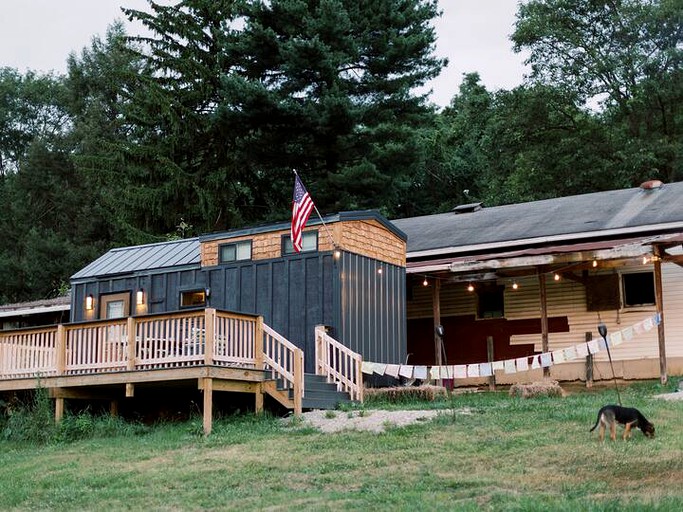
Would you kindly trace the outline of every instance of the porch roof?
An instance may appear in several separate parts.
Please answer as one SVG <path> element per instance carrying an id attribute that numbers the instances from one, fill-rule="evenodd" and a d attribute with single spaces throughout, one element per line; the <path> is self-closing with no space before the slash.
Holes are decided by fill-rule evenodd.
<path id="1" fill-rule="evenodd" d="M 590 240 L 624 238 L 683 230 L 683 182 L 664 184 L 660 188 L 650 189 L 634 188 L 602 192 L 487 208 L 460 214 L 452 212 L 411 218 L 392 220 L 394 224 L 408 235 L 408 261 L 480 253 L 494 253 L 526 247 L 568 244 L 573 245 Z"/>

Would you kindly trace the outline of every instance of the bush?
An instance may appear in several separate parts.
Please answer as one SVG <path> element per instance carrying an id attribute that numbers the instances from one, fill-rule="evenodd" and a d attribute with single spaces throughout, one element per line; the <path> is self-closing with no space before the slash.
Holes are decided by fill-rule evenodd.
<path id="1" fill-rule="evenodd" d="M 3 426 L 2 435 L 5 440 L 31 442 L 41 444 L 48 442 L 53 437 L 55 430 L 52 402 L 46 388 L 38 387 L 33 394 L 30 402 L 18 402 L 15 407 L 8 411 L 6 420 Z"/>

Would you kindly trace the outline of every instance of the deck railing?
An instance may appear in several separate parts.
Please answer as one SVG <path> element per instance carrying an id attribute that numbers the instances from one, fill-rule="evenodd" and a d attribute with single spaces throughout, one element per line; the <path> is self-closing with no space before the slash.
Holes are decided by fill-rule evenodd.
<path id="1" fill-rule="evenodd" d="M 116 371 L 187 367 L 205 364 L 246 367 L 256 369 L 266 369 L 291 386 L 295 373 L 293 362 L 303 358 L 303 353 L 288 341 L 263 324 L 261 317 L 235 314 L 208 308 L 194 311 L 70 324 L 22 330 L 0 331 L 0 379 L 30 378 L 44 376 L 87 374 Z"/>
<path id="2" fill-rule="evenodd" d="M 315 331 L 316 341 L 316 374 L 325 376 L 328 382 L 336 383 L 339 391 L 347 392 L 352 400 L 363 402 L 362 357 L 327 334 L 323 326 L 317 326 Z"/>

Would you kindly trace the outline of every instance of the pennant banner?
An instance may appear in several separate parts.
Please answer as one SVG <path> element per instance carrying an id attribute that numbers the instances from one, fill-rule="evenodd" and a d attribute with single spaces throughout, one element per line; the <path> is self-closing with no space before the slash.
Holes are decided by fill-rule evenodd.
<path id="1" fill-rule="evenodd" d="M 605 339 L 599 338 L 567 347 L 526 357 L 498 361 L 470 364 L 431 366 L 421 366 L 389 364 L 362 361 L 361 372 L 367 375 L 377 374 L 381 376 L 385 375 L 396 378 L 428 380 L 453 379 L 463 379 L 471 377 L 492 377 L 496 371 L 503 371 L 507 374 L 511 374 L 544 368 L 585 357 L 607 349 Z M 612 333 L 607 337 L 607 343 L 611 347 L 616 347 L 627 341 L 632 340 L 635 335 L 650 331 L 656 326 L 660 324 L 662 319 L 661 314 L 657 314 L 631 326 Z"/>

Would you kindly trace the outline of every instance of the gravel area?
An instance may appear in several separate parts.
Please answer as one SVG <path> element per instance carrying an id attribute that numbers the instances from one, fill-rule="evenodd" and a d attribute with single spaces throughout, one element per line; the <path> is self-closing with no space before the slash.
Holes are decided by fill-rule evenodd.
<path id="1" fill-rule="evenodd" d="M 400 427 L 420 422 L 428 422 L 440 414 L 451 414 L 451 410 L 390 410 L 368 410 L 344 411 L 336 410 L 332 411 L 318 410 L 302 413 L 302 425 L 316 428 L 325 433 L 332 433 L 347 430 L 382 432 L 388 427 Z M 455 414 L 472 414 L 468 409 L 458 409 Z"/>
<path id="2" fill-rule="evenodd" d="M 683 391 L 679 391 L 677 392 L 665 394 L 655 395 L 655 398 L 658 398 L 666 400 L 683 400 Z"/>

